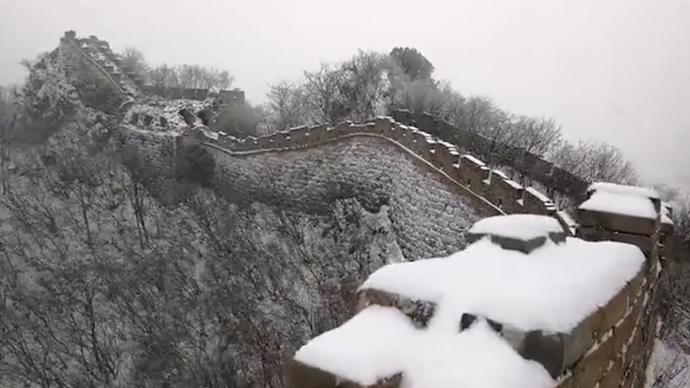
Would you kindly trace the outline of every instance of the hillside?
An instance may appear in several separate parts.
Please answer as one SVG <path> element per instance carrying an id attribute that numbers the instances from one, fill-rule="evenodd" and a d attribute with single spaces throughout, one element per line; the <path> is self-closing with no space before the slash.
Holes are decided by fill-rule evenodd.
<path id="1" fill-rule="evenodd" d="M 213 100 L 171 100 L 143 94 L 126 72 L 117 68 L 117 56 L 96 39 L 81 40 L 67 33 L 56 50 L 37 59 L 23 93 L 23 108 L 13 142 L 2 147 L 5 157 L 2 198 L 2 301 L 1 381 L 3 386 L 26 384 L 40 386 L 133 386 L 243 386 L 284 387 L 282 364 L 305 340 L 340 324 L 353 312 L 355 287 L 378 267 L 393 262 L 449 253 L 464 246 L 464 231 L 478 216 L 466 200 L 450 201 L 452 194 L 417 166 L 416 158 L 402 155 L 392 146 L 355 138 L 330 148 L 228 159 L 224 167 L 211 162 L 212 179 L 206 179 L 208 152 L 195 147 L 183 152 L 176 147 L 180 133 L 207 131 L 199 119 L 183 114 L 213 106 Z M 431 206 L 444 215 L 444 223 L 424 208 Z M 438 197 L 436 206 L 425 200 Z"/>

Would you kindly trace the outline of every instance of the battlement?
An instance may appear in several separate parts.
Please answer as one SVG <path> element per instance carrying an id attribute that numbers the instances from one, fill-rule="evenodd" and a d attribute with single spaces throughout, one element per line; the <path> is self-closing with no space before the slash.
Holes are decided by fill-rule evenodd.
<path id="1" fill-rule="evenodd" d="M 475 132 L 456 127 L 449 123 L 426 113 L 417 113 L 406 110 L 394 110 L 393 117 L 399 122 L 410 125 L 414 125 L 446 141 L 462 145 L 465 150 L 487 160 L 491 160 L 495 164 L 508 166 L 523 176 L 539 183 L 553 191 L 572 199 L 576 203 L 582 202 L 588 183 L 573 174 L 536 155 L 526 152 L 519 148 L 504 144 L 497 144 Z"/>
<path id="2" fill-rule="evenodd" d="M 138 88 L 143 86 L 143 80 L 131 69 L 123 68 L 123 61 L 120 55 L 113 52 L 108 42 L 100 39 L 96 36 L 92 35 L 87 38 L 78 38 L 75 31 L 66 31 L 60 42 L 77 51 L 91 62 L 95 68 L 108 78 L 112 85 L 121 93 L 131 96 L 136 96 L 138 93 Z"/>
<path id="3" fill-rule="evenodd" d="M 478 386 L 531 388 L 536 387 L 642 387 L 645 382 L 645 369 L 653 347 L 657 323 L 656 307 L 661 255 L 660 235 L 663 230 L 658 196 L 651 190 L 596 183 L 588 189 L 588 199 L 579 207 L 577 235 L 585 239 L 565 238 L 561 226 L 551 218 L 525 215 L 495 217 L 480 221 L 470 230 L 475 242 L 463 251 L 442 260 L 426 260 L 386 266 L 375 272 L 360 286 L 358 313 L 348 322 L 315 338 L 297 351 L 286 372 L 294 387 L 398 387 L 413 382 L 422 386 L 449 386 L 469 381 Z M 612 234 L 635 235 L 634 239 L 612 238 L 626 243 L 610 242 Z M 482 162 L 469 158 L 475 171 L 483 171 Z M 525 360 L 535 360 L 544 368 L 535 368 Z"/>
<path id="4" fill-rule="evenodd" d="M 199 132 L 185 134 L 189 139 L 187 143 L 196 143 L 217 147 L 227 151 L 232 155 L 237 156 L 302 149 L 339 141 L 345 138 L 367 136 L 385 139 L 406 152 L 413 154 L 439 174 L 446 176 L 455 184 L 472 195 L 481 198 L 504 213 L 528 213 L 558 216 L 553 201 L 534 187 L 525 187 L 510 179 L 501 171 L 489 169 L 482 161 L 470 155 L 460 155 L 455 146 L 416 128 L 399 123 L 388 117 L 380 117 L 372 122 L 361 124 L 346 122 L 330 127 L 323 125 L 311 127 L 300 127 L 266 136 L 238 139 L 219 133 L 217 138 L 211 138 Z"/>

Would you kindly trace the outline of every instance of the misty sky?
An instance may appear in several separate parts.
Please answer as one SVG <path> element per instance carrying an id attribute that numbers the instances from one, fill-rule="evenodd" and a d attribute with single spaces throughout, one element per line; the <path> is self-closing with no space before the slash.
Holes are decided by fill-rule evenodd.
<path id="1" fill-rule="evenodd" d="M 150 64 L 196 63 L 229 70 L 253 103 L 264 102 L 268 85 L 282 79 L 297 79 L 304 69 L 315 69 L 319 63 L 346 59 L 359 48 L 388 52 L 393 46 L 412 46 L 420 50 L 436 66 L 435 78 L 448 80 L 462 93 L 488 95 L 502 107 L 515 113 L 553 117 L 561 124 L 567 137 L 603 140 L 618 146 L 636 165 L 643 178 L 650 182 L 662 181 L 690 187 L 690 53 L 690 0 L 435 0 L 413 1 L 354 0 L 344 1 L 314 0 L 260 0 L 234 1 L 208 0 L 0 0 L 0 84 L 21 82 L 25 74 L 17 62 L 55 48 L 64 30 L 75 29 L 80 36 L 96 35 L 110 42 L 115 51 L 133 45 L 144 52 Z"/>

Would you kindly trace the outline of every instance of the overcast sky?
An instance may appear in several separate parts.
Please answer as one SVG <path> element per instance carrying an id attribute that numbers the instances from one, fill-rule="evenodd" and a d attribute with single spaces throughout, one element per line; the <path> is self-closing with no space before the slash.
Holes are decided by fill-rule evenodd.
<path id="1" fill-rule="evenodd" d="M 412 46 L 420 50 L 436 67 L 435 78 L 449 80 L 461 93 L 491 96 L 501 107 L 516 113 L 552 117 L 559 122 L 568 138 L 604 140 L 619 147 L 636 165 L 643 178 L 651 182 L 664 181 L 690 188 L 690 0 L 393 0 L 293 0 L 0 0 L 0 84 L 21 82 L 25 74 L 17 62 L 55 48 L 64 30 L 75 29 L 80 36 L 97 35 L 118 51 L 133 45 L 144 52 L 150 64 L 196 63 L 229 70 L 252 102 L 264 102 L 268 85 L 282 79 L 297 79 L 304 69 L 314 69 L 319 63 L 343 60 L 360 48 L 388 52 L 393 46 Z"/>

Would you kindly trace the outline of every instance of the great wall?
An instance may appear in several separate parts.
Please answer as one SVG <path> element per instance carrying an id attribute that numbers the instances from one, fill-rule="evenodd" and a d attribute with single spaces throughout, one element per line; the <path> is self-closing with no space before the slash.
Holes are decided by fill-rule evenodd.
<path id="1" fill-rule="evenodd" d="M 175 160 L 187 150 L 195 150 L 212 159 L 210 187 L 229 201 L 240 203 L 257 202 L 309 212 L 326 211 L 335 198 L 355 198 L 373 213 L 386 205 L 403 254 L 408 259 L 421 260 L 450 254 L 467 247 L 469 227 L 481 218 L 495 215 L 528 213 L 556 217 L 565 234 L 591 241 L 613 240 L 635 244 L 646 254 L 646 261 L 641 270 L 613 297 L 568 333 L 526 333 L 533 341 L 531 349 L 520 354 L 543 363 L 561 387 L 641 387 L 657 327 L 657 294 L 665 236 L 672 232 L 672 225 L 664 219 L 659 198 L 648 198 L 655 210 L 654 218 L 636 217 L 614 212 L 579 209 L 575 217 L 569 215 L 572 209 L 560 208 L 538 188 L 524 186 L 497 169 L 492 169 L 469 152 L 480 139 L 427 115 L 400 111 L 394 112 L 394 118 L 382 117 L 361 125 L 348 122 L 330 126 L 301 127 L 267 136 L 238 139 L 199 125 L 175 124 L 165 114 L 141 121 L 133 116 L 131 110 L 144 85 L 135 76 L 120 69 L 121 59 L 110 51 L 108 44 L 95 38 L 80 40 L 68 32 L 61 45 L 86 56 L 94 72 L 100 74 L 123 99 L 117 115 L 121 118 L 117 144 L 136 147 L 148 165 L 160 175 L 161 181 L 174 179 Z M 528 155 L 515 164 L 503 159 L 495 164 L 509 166 L 520 174 L 522 182 L 538 182 L 549 193 L 569 197 L 576 206 L 591 194 L 588 183 L 534 156 Z M 355 387 L 364 386 L 328 372 L 291 361 L 289 371 L 295 387 Z M 421 303 L 394 294 L 361 290 L 358 295 L 360 310 L 371 305 L 392 306 L 404 311 Z M 400 376 L 385 376 L 381 381 L 368 387 L 399 387 Z M 500 364 L 494 367 L 500 374 Z"/>

